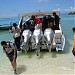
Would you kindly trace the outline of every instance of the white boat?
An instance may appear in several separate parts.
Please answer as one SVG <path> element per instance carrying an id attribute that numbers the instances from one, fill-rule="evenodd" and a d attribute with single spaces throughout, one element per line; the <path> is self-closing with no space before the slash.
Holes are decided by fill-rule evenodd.
<path id="1" fill-rule="evenodd" d="M 54 47 L 55 45 L 56 51 L 62 50 L 63 52 L 65 45 L 65 37 L 63 33 L 61 28 L 61 24 L 59 24 L 59 30 L 55 30 L 54 38 L 53 45 Z"/>
<path id="2" fill-rule="evenodd" d="M 0 25 L 0 30 L 7 30 L 12 29 L 12 26 L 9 25 L 3 26 Z"/>
<path id="3" fill-rule="evenodd" d="M 55 33 L 49 28 L 44 31 L 44 34 L 41 33 L 42 32 L 41 30 L 38 30 L 36 29 L 36 30 L 34 30 L 33 34 L 30 36 L 33 37 L 31 39 L 33 39 L 33 40 L 31 40 L 31 46 L 32 46 L 32 48 L 35 48 L 36 49 L 36 46 L 37 46 L 37 49 L 48 49 L 50 53 L 51 49 L 55 48 L 56 49 L 56 51 L 59 51 L 60 49 L 62 51 L 64 50 L 64 47 L 65 47 L 65 37 L 64 35 L 61 28 L 61 25 L 59 25 L 59 30 L 55 30 Z M 51 15 L 52 16 L 53 15 L 53 12 L 56 12 L 57 15 L 60 15 L 60 12 L 59 11 L 50 11 L 50 12 L 33 12 L 33 13 L 23 13 L 23 14 L 19 14 L 19 17 L 23 18 L 23 25 L 25 22 L 29 20 L 32 15 L 36 16 L 37 15 L 37 16 L 45 16 L 45 15 Z M 26 33 L 23 33 L 23 36 L 25 36 L 26 37 Z M 28 19 L 25 19 L 26 16 L 29 16 Z M 21 19 L 20 19 L 19 24 L 20 24 Z M 34 45 L 35 47 L 33 47 Z M 26 39 L 23 39 L 26 40 Z M 34 40 L 34 39 L 36 39 Z M 41 40 L 40 39 L 41 39 Z M 27 42 L 27 41 L 26 41 Z M 40 50 L 39 51 L 40 51 Z"/>

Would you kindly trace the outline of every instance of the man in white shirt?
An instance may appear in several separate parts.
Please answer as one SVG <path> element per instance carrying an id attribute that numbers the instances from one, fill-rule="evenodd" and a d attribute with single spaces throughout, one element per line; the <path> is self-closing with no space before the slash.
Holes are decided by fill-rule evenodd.
<path id="1" fill-rule="evenodd" d="M 17 48 L 17 51 L 20 51 L 20 34 L 21 30 L 20 29 L 17 25 L 16 23 L 13 23 L 12 31 L 14 32 L 14 41 Z"/>

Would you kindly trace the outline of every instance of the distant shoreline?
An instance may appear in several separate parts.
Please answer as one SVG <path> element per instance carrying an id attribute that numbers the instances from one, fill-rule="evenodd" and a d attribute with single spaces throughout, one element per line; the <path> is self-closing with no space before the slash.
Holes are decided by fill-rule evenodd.
<path id="1" fill-rule="evenodd" d="M 67 14 L 69 15 L 75 15 L 75 12 L 71 12 L 69 13 Z"/>

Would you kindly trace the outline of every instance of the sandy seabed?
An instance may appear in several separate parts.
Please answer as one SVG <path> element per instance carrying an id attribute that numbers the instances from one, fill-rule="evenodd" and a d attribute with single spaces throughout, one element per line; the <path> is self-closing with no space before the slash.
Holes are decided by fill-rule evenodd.
<path id="1" fill-rule="evenodd" d="M 19 54 L 17 60 L 17 75 L 74 75 L 75 71 L 74 73 L 75 69 L 74 68 L 75 63 L 73 63 L 75 60 L 74 61 L 74 56 L 72 54 L 71 49 L 66 51 L 65 49 L 62 53 L 62 51 L 57 52 L 55 51 L 50 52 L 50 53 L 46 51 L 41 52 L 39 56 L 37 56 L 35 52 L 23 53 Z M 7 58 L 4 59 L 5 62 L 4 67 L 2 64 L 0 68 L 1 70 L 0 71 L 0 75 L 14 75 L 11 65 Z"/>

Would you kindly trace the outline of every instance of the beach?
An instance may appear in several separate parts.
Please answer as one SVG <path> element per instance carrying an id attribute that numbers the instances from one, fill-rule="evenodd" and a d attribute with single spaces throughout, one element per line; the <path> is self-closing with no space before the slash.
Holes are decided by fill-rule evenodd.
<path id="1" fill-rule="evenodd" d="M 74 62 L 74 58 L 71 52 L 71 50 L 69 53 L 59 52 L 50 52 L 52 53 L 46 52 L 41 52 L 40 56 L 38 56 L 34 53 L 30 53 L 26 54 L 26 53 L 19 54 L 17 60 L 17 71 L 18 75 L 28 75 L 35 74 L 33 75 L 38 74 L 43 74 L 41 75 L 45 74 L 54 75 L 59 74 L 59 75 L 63 74 L 67 75 L 68 74 L 73 74 L 74 75 L 74 65 L 75 63 L 72 62 Z M 2 66 L 2 67 L 0 71 L 1 75 L 13 75 L 13 71 L 10 63 L 7 59 L 6 57 L 5 62 L 8 62 L 4 64 L 6 66 Z M 6 67 L 7 66 L 9 67 Z"/>
<path id="2" fill-rule="evenodd" d="M 65 16 L 63 17 L 62 15 L 61 23 L 62 29 L 66 39 L 66 43 L 65 46 L 64 51 L 58 51 L 58 52 L 51 50 L 53 51 L 49 53 L 47 50 L 41 50 L 40 54 L 38 57 L 35 52 L 36 51 L 29 52 L 27 53 L 23 52 L 19 54 L 18 53 L 17 62 L 17 75 L 69 75 L 67 74 L 72 75 L 74 75 L 75 71 L 74 67 L 75 63 L 73 63 L 75 60 L 73 55 L 72 52 L 73 38 L 72 27 L 74 27 L 74 17 L 72 16 L 68 17 L 70 16 Z M 14 75 L 12 67 L 8 59 L 5 55 L 2 50 L 2 48 L 0 45 L 0 56 L 1 54 L 0 59 L 0 75 Z M 13 35 L 11 34 L 7 31 L 3 32 L 0 32 L 0 43 L 3 40 L 9 40 L 13 39 Z"/>

